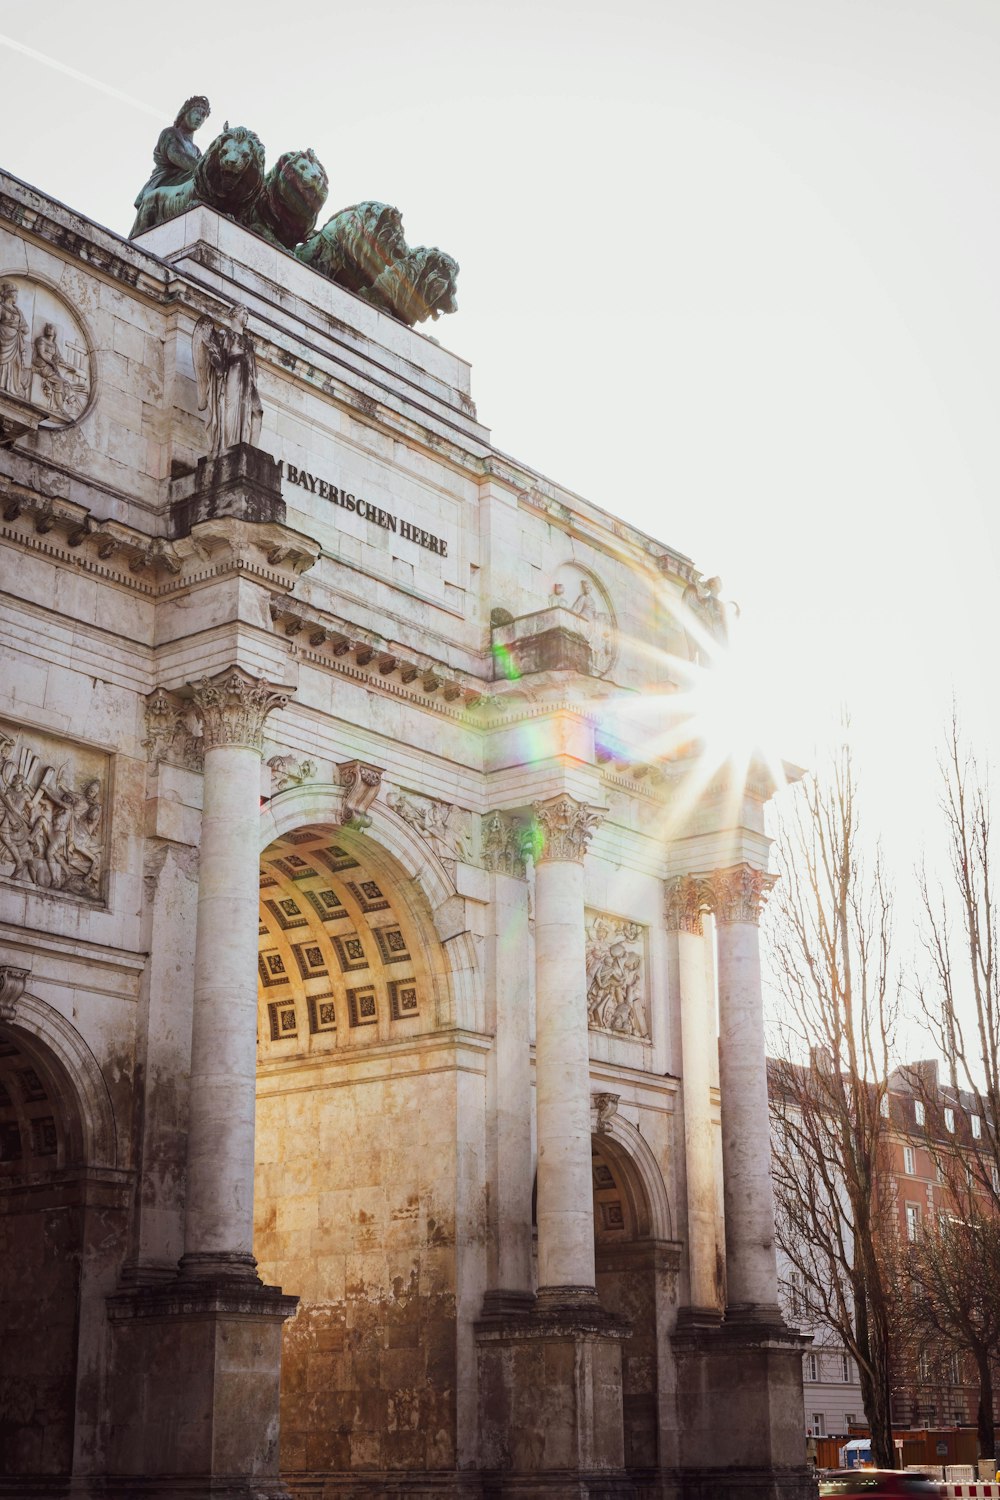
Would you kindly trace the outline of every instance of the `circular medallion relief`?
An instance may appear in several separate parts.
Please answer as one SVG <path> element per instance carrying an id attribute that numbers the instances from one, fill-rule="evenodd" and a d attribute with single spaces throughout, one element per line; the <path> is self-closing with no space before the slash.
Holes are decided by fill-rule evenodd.
<path id="1" fill-rule="evenodd" d="M 0 402 L 14 401 L 29 407 L 40 420 L 32 424 L 48 430 L 66 428 L 79 420 L 89 408 L 93 394 L 92 357 L 89 340 L 77 315 L 65 300 L 49 286 L 22 274 L 0 275 Z"/>
<path id="2" fill-rule="evenodd" d="M 593 674 L 598 677 L 605 677 L 616 660 L 618 644 L 617 622 L 610 599 L 601 583 L 590 571 L 573 563 L 564 563 L 558 568 L 555 579 L 556 591 L 552 597 L 586 621 L 587 627 L 586 633 L 591 647 Z"/>

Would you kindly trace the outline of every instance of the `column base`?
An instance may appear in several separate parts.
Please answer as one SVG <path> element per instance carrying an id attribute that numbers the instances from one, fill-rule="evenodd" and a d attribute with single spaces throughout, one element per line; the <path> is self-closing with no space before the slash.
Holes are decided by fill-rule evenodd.
<path id="1" fill-rule="evenodd" d="M 680 1322 L 672 1340 L 677 1363 L 677 1398 L 681 1492 L 685 1500 L 814 1500 L 815 1475 L 806 1461 L 801 1355 L 811 1341 L 787 1328 L 776 1305 L 726 1309 L 725 1319 L 711 1327 L 692 1319 Z"/>
<path id="2" fill-rule="evenodd" d="M 251 1254 L 232 1252 L 197 1252 L 183 1254 L 178 1265 L 178 1276 L 182 1282 L 194 1280 L 233 1281 L 248 1281 L 259 1286 L 263 1284 L 257 1274 L 257 1262 Z"/>
<path id="3" fill-rule="evenodd" d="M 697 1307 L 688 1305 L 677 1310 L 676 1332 L 681 1335 L 715 1331 L 720 1327 L 723 1317 L 722 1311 L 714 1307 Z"/>
<path id="4" fill-rule="evenodd" d="M 225 1275 L 181 1278 L 169 1285 L 133 1287 L 107 1298 L 112 1347 L 109 1409 L 115 1416 L 109 1431 L 107 1492 L 160 1500 L 281 1500 L 287 1492 L 278 1475 L 279 1396 L 282 1324 L 295 1310 L 299 1299 L 230 1270 Z"/>
<path id="5" fill-rule="evenodd" d="M 633 1497 L 635 1492 L 624 1470 L 621 1341 L 630 1335 L 629 1325 L 601 1307 L 593 1287 L 542 1288 L 531 1311 L 520 1308 L 511 1316 L 489 1315 L 477 1323 L 481 1465 L 484 1496 L 556 1497 Z"/>

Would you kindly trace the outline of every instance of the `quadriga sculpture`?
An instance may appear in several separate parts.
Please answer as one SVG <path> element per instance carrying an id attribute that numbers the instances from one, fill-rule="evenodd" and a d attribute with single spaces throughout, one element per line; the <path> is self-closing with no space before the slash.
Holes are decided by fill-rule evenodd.
<path id="1" fill-rule="evenodd" d="M 402 258 L 407 252 L 400 209 L 381 202 L 368 200 L 339 211 L 321 228 L 295 250 L 296 255 L 321 274 L 358 294 L 371 286 L 386 268 Z"/>
<path id="2" fill-rule="evenodd" d="M 258 137 L 246 127 L 227 125 L 198 160 L 191 177 L 175 185 L 143 189 L 130 238 L 203 203 L 244 223 L 264 185 L 264 148 Z"/>
<path id="3" fill-rule="evenodd" d="M 410 326 L 430 318 L 435 320 L 443 313 L 457 311 L 456 282 L 460 266 L 451 256 L 435 247 L 416 247 L 383 271 L 372 286 L 360 293 L 363 298 Z"/>
<path id="4" fill-rule="evenodd" d="M 261 194 L 249 207 L 249 211 L 239 216 L 245 226 L 280 247 L 291 250 L 313 233 L 317 217 L 326 200 L 328 189 L 327 173 L 311 150 L 285 152 L 267 174 Z"/>

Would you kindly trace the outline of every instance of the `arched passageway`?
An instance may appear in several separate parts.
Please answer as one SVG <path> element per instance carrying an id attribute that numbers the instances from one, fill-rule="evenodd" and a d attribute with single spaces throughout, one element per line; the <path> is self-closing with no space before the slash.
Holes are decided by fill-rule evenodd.
<path id="1" fill-rule="evenodd" d="M 78 1101 L 64 1069 L 42 1042 L 17 1027 L 0 1025 L 0 1402 L 0 1478 L 68 1476 L 72 1470 L 80 1298 L 80 1273 L 85 1209 L 80 1170 L 83 1165 L 83 1132 Z"/>
<path id="2" fill-rule="evenodd" d="M 280 1466 L 285 1474 L 448 1470 L 455 1465 L 458 1371 L 456 1257 L 470 1215 L 462 1200 L 475 1186 L 461 1174 L 459 1118 L 482 1119 L 483 1098 L 462 1097 L 483 1085 L 464 1070 L 454 1035 L 442 1027 L 450 1005 L 448 964 L 419 882 L 375 839 L 342 827 L 309 825 L 285 833 L 263 852 L 260 871 L 258 1059 L 254 1249 L 263 1276 L 301 1297 L 299 1312 L 286 1326 L 283 1347 Z"/>
<path id="3" fill-rule="evenodd" d="M 656 1242 L 653 1238 L 650 1205 L 638 1173 L 622 1145 L 605 1135 L 592 1137 L 596 1285 L 602 1305 L 627 1320 L 633 1332 L 622 1346 L 622 1392 L 626 1467 L 633 1472 L 655 1467 L 659 1461 L 659 1387 L 657 1323 L 658 1303 Z"/>

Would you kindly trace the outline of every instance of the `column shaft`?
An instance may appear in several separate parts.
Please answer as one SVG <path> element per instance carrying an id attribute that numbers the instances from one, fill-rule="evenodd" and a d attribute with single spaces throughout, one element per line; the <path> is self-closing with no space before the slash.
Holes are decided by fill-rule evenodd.
<path id="1" fill-rule="evenodd" d="M 588 1024 L 587 1020 L 585 935 L 582 866 L 574 861 L 544 861 L 537 865 L 535 891 L 536 993 L 536 1101 L 538 1150 L 537 1197 L 539 1289 L 566 1288 L 594 1291 L 595 1281 Z"/>
<path id="2" fill-rule="evenodd" d="M 712 1116 L 711 1091 L 711 1053 L 716 1044 L 715 1017 L 706 982 L 705 941 L 699 922 L 697 931 L 680 930 L 675 933 L 681 1022 L 685 1163 L 687 1186 L 687 1231 L 690 1305 L 694 1309 L 713 1309 L 718 1307 L 716 1225 L 715 1132 Z"/>
<path id="3" fill-rule="evenodd" d="M 196 936 L 185 1256 L 236 1256 L 252 1267 L 257 985 L 256 960 L 259 896 L 259 753 L 244 745 L 219 745 L 206 751 Z"/>
<path id="4" fill-rule="evenodd" d="M 252 1252 L 257 1000 L 257 946 L 259 899 L 259 782 L 264 723 L 269 711 L 287 702 L 287 694 L 235 667 L 195 686 L 193 699 L 203 724 L 204 780 L 195 948 L 190 1110 L 188 1142 L 184 1255 L 180 1265 L 185 1276 L 256 1276 Z"/>
<path id="5" fill-rule="evenodd" d="M 755 920 L 722 921 L 718 925 L 719 1038 L 727 1276 L 727 1303 L 730 1309 L 756 1307 L 777 1313 L 777 1276 L 769 1116 L 758 931 Z"/>

